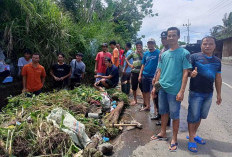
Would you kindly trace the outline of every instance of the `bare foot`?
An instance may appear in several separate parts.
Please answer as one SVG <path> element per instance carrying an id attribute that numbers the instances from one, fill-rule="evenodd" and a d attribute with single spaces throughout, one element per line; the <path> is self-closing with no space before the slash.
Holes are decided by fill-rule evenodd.
<path id="1" fill-rule="evenodd" d="M 129 104 L 132 106 L 134 106 L 138 104 L 136 103 L 138 102 L 134 101 Z"/>

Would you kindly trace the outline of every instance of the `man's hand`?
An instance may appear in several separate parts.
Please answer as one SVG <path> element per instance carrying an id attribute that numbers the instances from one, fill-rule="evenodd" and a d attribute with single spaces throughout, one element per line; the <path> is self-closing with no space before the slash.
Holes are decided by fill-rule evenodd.
<path id="1" fill-rule="evenodd" d="M 63 81 L 64 79 L 64 77 L 59 78 L 59 81 Z"/>
<path id="2" fill-rule="evenodd" d="M 139 75 L 138 80 L 139 83 L 141 83 L 142 79 L 142 77 L 143 76 Z"/>
<path id="3" fill-rule="evenodd" d="M 22 93 L 25 93 L 29 91 L 25 88 L 23 88 Z"/>
<path id="4" fill-rule="evenodd" d="M 96 78 L 100 78 L 100 75 L 95 75 L 94 77 Z"/>
<path id="5" fill-rule="evenodd" d="M 217 102 L 216 100 L 217 105 L 220 105 L 222 101 L 221 95 L 217 95 Z"/>
<path id="6" fill-rule="evenodd" d="M 197 67 L 194 67 L 196 68 L 192 71 L 191 76 L 193 78 L 195 78 L 197 76 L 198 72 L 197 71 Z"/>
<path id="7" fill-rule="evenodd" d="M 156 93 L 156 90 L 154 86 L 151 92 L 151 95 L 154 100 L 157 96 Z"/>
<path id="8" fill-rule="evenodd" d="M 61 79 L 57 77 L 55 75 L 54 77 L 55 81 L 59 81 Z"/>
<path id="9" fill-rule="evenodd" d="M 176 97 L 176 101 L 181 101 L 179 102 L 183 101 L 184 97 L 184 92 L 180 91 L 177 95 Z"/>
<path id="10" fill-rule="evenodd" d="M 95 74 L 97 74 L 97 69 L 94 70 Z"/>

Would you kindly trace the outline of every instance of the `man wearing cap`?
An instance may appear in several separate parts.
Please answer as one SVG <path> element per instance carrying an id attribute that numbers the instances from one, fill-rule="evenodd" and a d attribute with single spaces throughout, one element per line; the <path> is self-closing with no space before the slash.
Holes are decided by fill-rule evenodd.
<path id="1" fill-rule="evenodd" d="M 95 78 L 103 78 L 94 84 L 95 88 L 101 91 L 104 91 L 102 87 L 108 88 L 107 89 L 116 87 L 119 81 L 119 75 L 118 68 L 114 65 L 113 64 L 111 60 L 111 58 L 107 57 L 105 59 L 105 64 L 107 67 L 106 71 L 106 75 L 104 76 L 99 75 L 95 75 Z"/>
<path id="2" fill-rule="evenodd" d="M 138 85 L 141 91 L 143 90 L 142 87 L 142 83 L 138 81 L 138 79 L 140 71 L 142 65 L 141 61 L 142 63 L 143 53 L 143 45 L 142 41 L 138 41 L 135 43 L 136 47 L 136 51 L 132 53 L 127 57 L 125 59 L 127 63 L 132 70 L 131 71 L 131 83 L 133 92 L 134 100 L 130 105 L 137 105 L 137 91 Z M 132 64 L 128 61 L 131 59 L 133 59 L 133 64 Z"/>
<path id="3" fill-rule="evenodd" d="M 86 66 L 85 65 L 82 61 L 83 55 L 82 53 L 77 53 L 76 55 L 76 59 L 73 59 L 70 64 L 72 70 L 71 79 L 71 89 L 74 89 L 75 86 L 79 86 L 81 82 L 81 81 L 84 77 L 85 70 Z"/>
<path id="4" fill-rule="evenodd" d="M 145 104 L 145 108 L 140 109 L 143 110 L 149 110 L 150 108 L 150 95 L 152 88 L 152 80 L 155 74 L 158 63 L 160 50 L 159 50 L 155 48 L 155 44 L 156 44 L 154 39 L 152 38 L 150 39 L 149 39 L 147 43 L 147 46 L 149 50 L 150 51 L 146 51 L 143 56 L 142 62 L 142 66 L 140 71 L 139 78 L 138 77 L 139 82 L 142 82 L 143 94 L 144 97 L 143 97 Z"/>
<path id="5" fill-rule="evenodd" d="M 154 116 L 152 112 L 151 119 L 154 120 L 159 120 L 161 117 L 159 113 L 158 100 L 158 90 L 155 94 L 154 92 L 152 89 L 152 94 L 151 92 L 154 102 L 155 110 L 156 112 Z M 169 46 L 167 40 L 167 31 L 163 31 L 161 34 L 161 40 L 163 47 L 161 51 L 160 50 L 159 59 L 163 53 L 164 52 L 168 50 L 169 48 Z M 152 83 L 153 87 L 155 85 L 155 81 L 157 72 L 156 70 L 156 73 L 153 79 Z M 161 121 L 159 121 L 155 124 L 157 125 L 161 125 Z M 170 120 L 169 119 L 169 123 L 168 125 L 170 124 Z"/>
<path id="6" fill-rule="evenodd" d="M 108 51 L 108 47 L 107 43 L 103 43 L 102 46 L 102 51 L 98 53 L 95 59 L 95 74 L 103 76 L 105 76 L 106 70 L 105 59 L 107 57 L 111 58 L 111 53 L 107 52 Z M 96 82 L 100 80 L 102 78 L 98 77 L 100 78 L 96 78 Z"/>

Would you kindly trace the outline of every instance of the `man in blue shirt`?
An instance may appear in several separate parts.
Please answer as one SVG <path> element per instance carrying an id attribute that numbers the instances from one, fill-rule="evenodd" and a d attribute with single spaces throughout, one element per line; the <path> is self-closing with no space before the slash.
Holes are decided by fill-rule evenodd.
<path id="1" fill-rule="evenodd" d="M 94 84 L 95 88 L 101 91 L 104 91 L 102 87 L 104 87 L 108 89 L 110 88 L 114 88 L 118 85 L 119 79 L 119 73 L 118 69 L 112 62 L 111 58 L 106 57 L 105 60 L 105 64 L 107 67 L 106 71 L 106 75 L 104 76 L 99 75 L 95 75 L 95 78 L 102 78 L 102 79 L 98 81 Z"/>
<path id="2" fill-rule="evenodd" d="M 205 144 L 206 142 L 204 139 L 196 135 L 197 130 L 200 125 L 202 119 L 206 119 L 212 102 L 213 90 L 213 85 L 215 81 L 215 85 L 217 94 L 217 104 L 220 105 L 222 101 L 221 94 L 222 79 L 221 76 L 221 63 L 220 59 L 213 55 L 214 49 L 215 51 L 216 45 L 215 38 L 210 36 L 203 38 L 201 48 L 202 52 L 193 54 L 190 58 L 192 64 L 193 70 L 191 74 L 190 87 L 189 98 L 188 117 L 187 117 L 189 133 L 189 137 L 187 137 L 189 140 L 188 145 L 188 149 L 192 152 L 197 152 L 197 147 L 196 143 Z"/>
<path id="3" fill-rule="evenodd" d="M 169 114 L 171 119 L 173 119 L 173 133 L 171 143 L 169 149 L 171 151 L 176 151 L 178 146 L 177 137 L 178 132 L 179 128 L 179 118 L 181 102 L 184 97 L 184 93 L 186 86 L 188 78 L 188 74 L 189 70 L 192 66 L 190 62 L 190 53 L 185 49 L 181 48 L 178 44 L 178 40 L 180 37 L 180 30 L 175 27 L 170 27 L 167 31 L 168 35 L 167 38 L 169 46 L 169 50 L 165 51 L 161 56 L 160 61 L 158 65 L 158 70 L 156 78 L 155 84 L 160 84 L 161 88 L 159 91 L 158 100 L 159 98 L 159 112 L 161 116 L 161 132 L 158 134 L 151 137 L 152 140 L 167 140 L 166 132 L 167 122 L 168 124 Z M 156 91 L 156 85 L 153 88 L 154 94 Z"/>
<path id="4" fill-rule="evenodd" d="M 130 82 L 131 72 L 131 68 L 127 63 L 125 60 L 123 70 L 123 74 L 121 80 L 121 86 L 122 92 L 126 93 L 127 94 L 131 93 L 130 92 Z M 127 51 L 125 55 L 125 59 L 126 58 L 133 52 L 131 49 L 132 45 L 131 47 L 131 43 L 127 43 L 125 47 L 126 51 Z M 133 60 L 132 57 L 129 61 L 130 64 L 133 64 Z"/>
<path id="5" fill-rule="evenodd" d="M 149 51 L 145 52 L 142 61 L 142 66 L 140 71 L 139 78 L 138 77 L 139 82 L 142 82 L 143 93 L 143 97 L 145 105 L 145 107 L 140 110 L 149 110 L 150 108 L 150 95 L 152 88 L 152 80 L 155 74 L 158 63 L 160 50 L 159 52 L 159 50 L 155 48 L 155 44 L 156 44 L 154 39 L 152 38 L 148 40 L 147 44 Z"/>

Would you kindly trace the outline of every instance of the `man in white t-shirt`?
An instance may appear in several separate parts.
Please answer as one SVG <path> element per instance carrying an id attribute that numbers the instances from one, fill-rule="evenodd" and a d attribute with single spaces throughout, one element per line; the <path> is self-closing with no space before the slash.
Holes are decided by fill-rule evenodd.
<path id="1" fill-rule="evenodd" d="M 27 64 L 31 63 L 32 62 L 31 55 L 32 54 L 30 50 L 29 49 L 25 49 L 24 52 L 24 57 L 20 57 L 18 60 L 18 76 L 21 76 L 21 71 L 24 65 L 25 66 Z"/>

